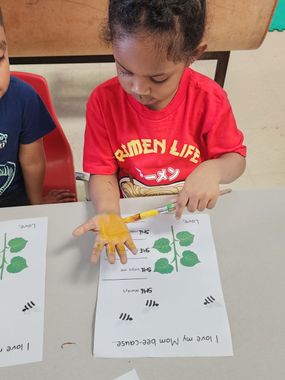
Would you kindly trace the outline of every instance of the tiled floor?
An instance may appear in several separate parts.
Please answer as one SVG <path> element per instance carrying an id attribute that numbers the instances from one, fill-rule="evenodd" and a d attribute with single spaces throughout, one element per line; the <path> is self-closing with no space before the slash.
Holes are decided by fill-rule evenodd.
<path id="1" fill-rule="evenodd" d="M 239 127 L 245 133 L 245 141 L 248 148 L 247 168 L 245 174 L 233 184 L 231 188 L 257 188 L 285 186 L 285 96 L 282 91 L 285 91 L 285 32 L 274 32 L 268 34 L 262 46 L 258 50 L 232 52 L 228 69 L 225 88 L 228 93 Z M 115 74 L 114 64 L 107 63 L 105 64 L 88 64 L 11 66 L 12 70 L 27 71 L 38 73 L 46 77 L 50 87 L 57 114 L 73 149 L 76 170 L 82 170 L 82 152 L 85 121 L 85 105 L 89 94 L 96 85 L 109 78 Z M 213 77 L 216 62 L 200 61 L 193 65 L 193 68 L 207 75 Z M 83 198 L 83 186 L 79 183 L 79 197 Z"/>

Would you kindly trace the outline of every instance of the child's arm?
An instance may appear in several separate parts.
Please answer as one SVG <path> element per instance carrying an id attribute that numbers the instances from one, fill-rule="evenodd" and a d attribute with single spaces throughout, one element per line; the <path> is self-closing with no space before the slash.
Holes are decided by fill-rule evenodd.
<path id="1" fill-rule="evenodd" d="M 115 175 L 91 175 L 89 182 L 89 194 L 92 201 L 95 207 L 97 214 L 106 213 L 111 213 L 120 215 L 120 205 L 119 203 L 120 199 L 120 195 L 117 176 Z"/>
<path id="2" fill-rule="evenodd" d="M 183 187 L 183 188 L 177 198 L 176 213 L 175 211 L 176 217 L 180 218 L 182 214 L 184 207 L 187 207 L 190 212 L 194 212 L 195 210 L 202 211 L 206 208 L 212 209 L 216 204 L 219 193 L 219 184 L 224 184 L 232 182 L 240 176 L 245 171 L 245 158 L 237 153 L 227 153 L 216 159 L 205 161 L 198 166 L 187 178 Z"/>
<path id="3" fill-rule="evenodd" d="M 19 159 L 23 174 L 27 195 L 32 205 L 33 204 L 38 204 L 42 203 L 42 191 L 45 172 L 45 157 L 43 143 L 43 139 L 41 138 L 29 144 L 20 144 L 19 151 Z"/>
<path id="4" fill-rule="evenodd" d="M 118 183 L 116 175 L 91 175 L 89 183 L 89 193 L 96 210 L 96 216 L 92 218 L 77 228 L 73 231 L 74 236 L 80 236 L 88 231 L 93 231 L 97 234 L 91 257 L 92 263 L 97 263 L 102 250 L 106 246 L 107 255 L 110 263 L 115 263 L 115 253 L 117 252 L 120 258 L 121 263 L 126 263 L 127 259 L 125 245 L 134 255 L 137 250 L 128 230 L 123 220 L 120 216 L 120 195 Z"/>
<path id="5" fill-rule="evenodd" d="M 56 189 L 52 190 L 45 196 L 43 196 L 43 185 L 45 174 L 45 155 L 42 137 L 34 142 L 29 144 L 20 144 L 19 153 L 19 159 L 23 174 L 27 196 L 32 204 L 44 204 L 55 203 L 74 202 L 76 199 L 75 193 L 71 193 L 69 189 Z"/>

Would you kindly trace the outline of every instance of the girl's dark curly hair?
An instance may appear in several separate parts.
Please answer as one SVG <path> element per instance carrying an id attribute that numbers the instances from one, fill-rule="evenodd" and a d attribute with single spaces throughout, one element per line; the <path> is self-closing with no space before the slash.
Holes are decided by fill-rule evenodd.
<path id="1" fill-rule="evenodd" d="M 166 49 L 168 58 L 174 61 L 181 61 L 190 57 L 194 49 L 198 46 L 202 39 L 205 27 L 206 9 L 206 0 L 109 0 L 108 24 L 104 32 L 104 39 L 108 42 L 114 43 L 118 40 L 130 35 L 145 33 L 155 37 L 160 37 L 156 41 L 161 49 Z"/>

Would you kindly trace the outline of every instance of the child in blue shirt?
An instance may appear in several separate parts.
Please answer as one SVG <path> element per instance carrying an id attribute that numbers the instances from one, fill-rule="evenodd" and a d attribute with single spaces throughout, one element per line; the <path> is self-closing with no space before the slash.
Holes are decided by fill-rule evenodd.
<path id="1" fill-rule="evenodd" d="M 47 197 L 43 198 L 42 190 L 45 173 L 45 157 L 43 143 L 43 136 L 50 132 L 56 127 L 50 115 L 41 99 L 32 87 L 17 78 L 10 76 L 9 63 L 7 44 L 2 14 L 0 8 L 0 207 L 19 206 L 31 204 L 66 202 L 75 200 L 75 195 L 66 190 L 62 190 L 52 191 Z"/>

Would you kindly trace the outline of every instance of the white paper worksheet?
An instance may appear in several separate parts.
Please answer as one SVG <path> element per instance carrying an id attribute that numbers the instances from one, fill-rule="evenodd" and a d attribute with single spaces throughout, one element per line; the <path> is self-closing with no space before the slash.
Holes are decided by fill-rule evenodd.
<path id="1" fill-rule="evenodd" d="M 221 285 L 209 214 L 194 214 L 184 215 L 178 222 L 173 215 L 167 214 L 128 224 L 138 251 L 137 255 L 128 254 L 128 263 L 122 266 L 118 259 L 114 265 L 109 264 L 104 254 L 101 258 L 100 275 L 96 313 L 94 347 L 94 356 L 99 357 L 168 357 L 191 356 L 229 356 L 233 355 L 230 329 Z"/>
<path id="2" fill-rule="evenodd" d="M 43 344 L 44 314 L 45 272 L 46 264 L 47 228 L 47 218 L 35 218 L 29 219 L 15 220 L 0 222 L 0 298 L 1 302 L 0 317 L 0 367 L 19 364 L 34 362 L 42 360 Z"/>
<path id="3" fill-rule="evenodd" d="M 135 369 L 131 371 L 119 377 L 113 380 L 139 380 L 139 378 Z"/>

